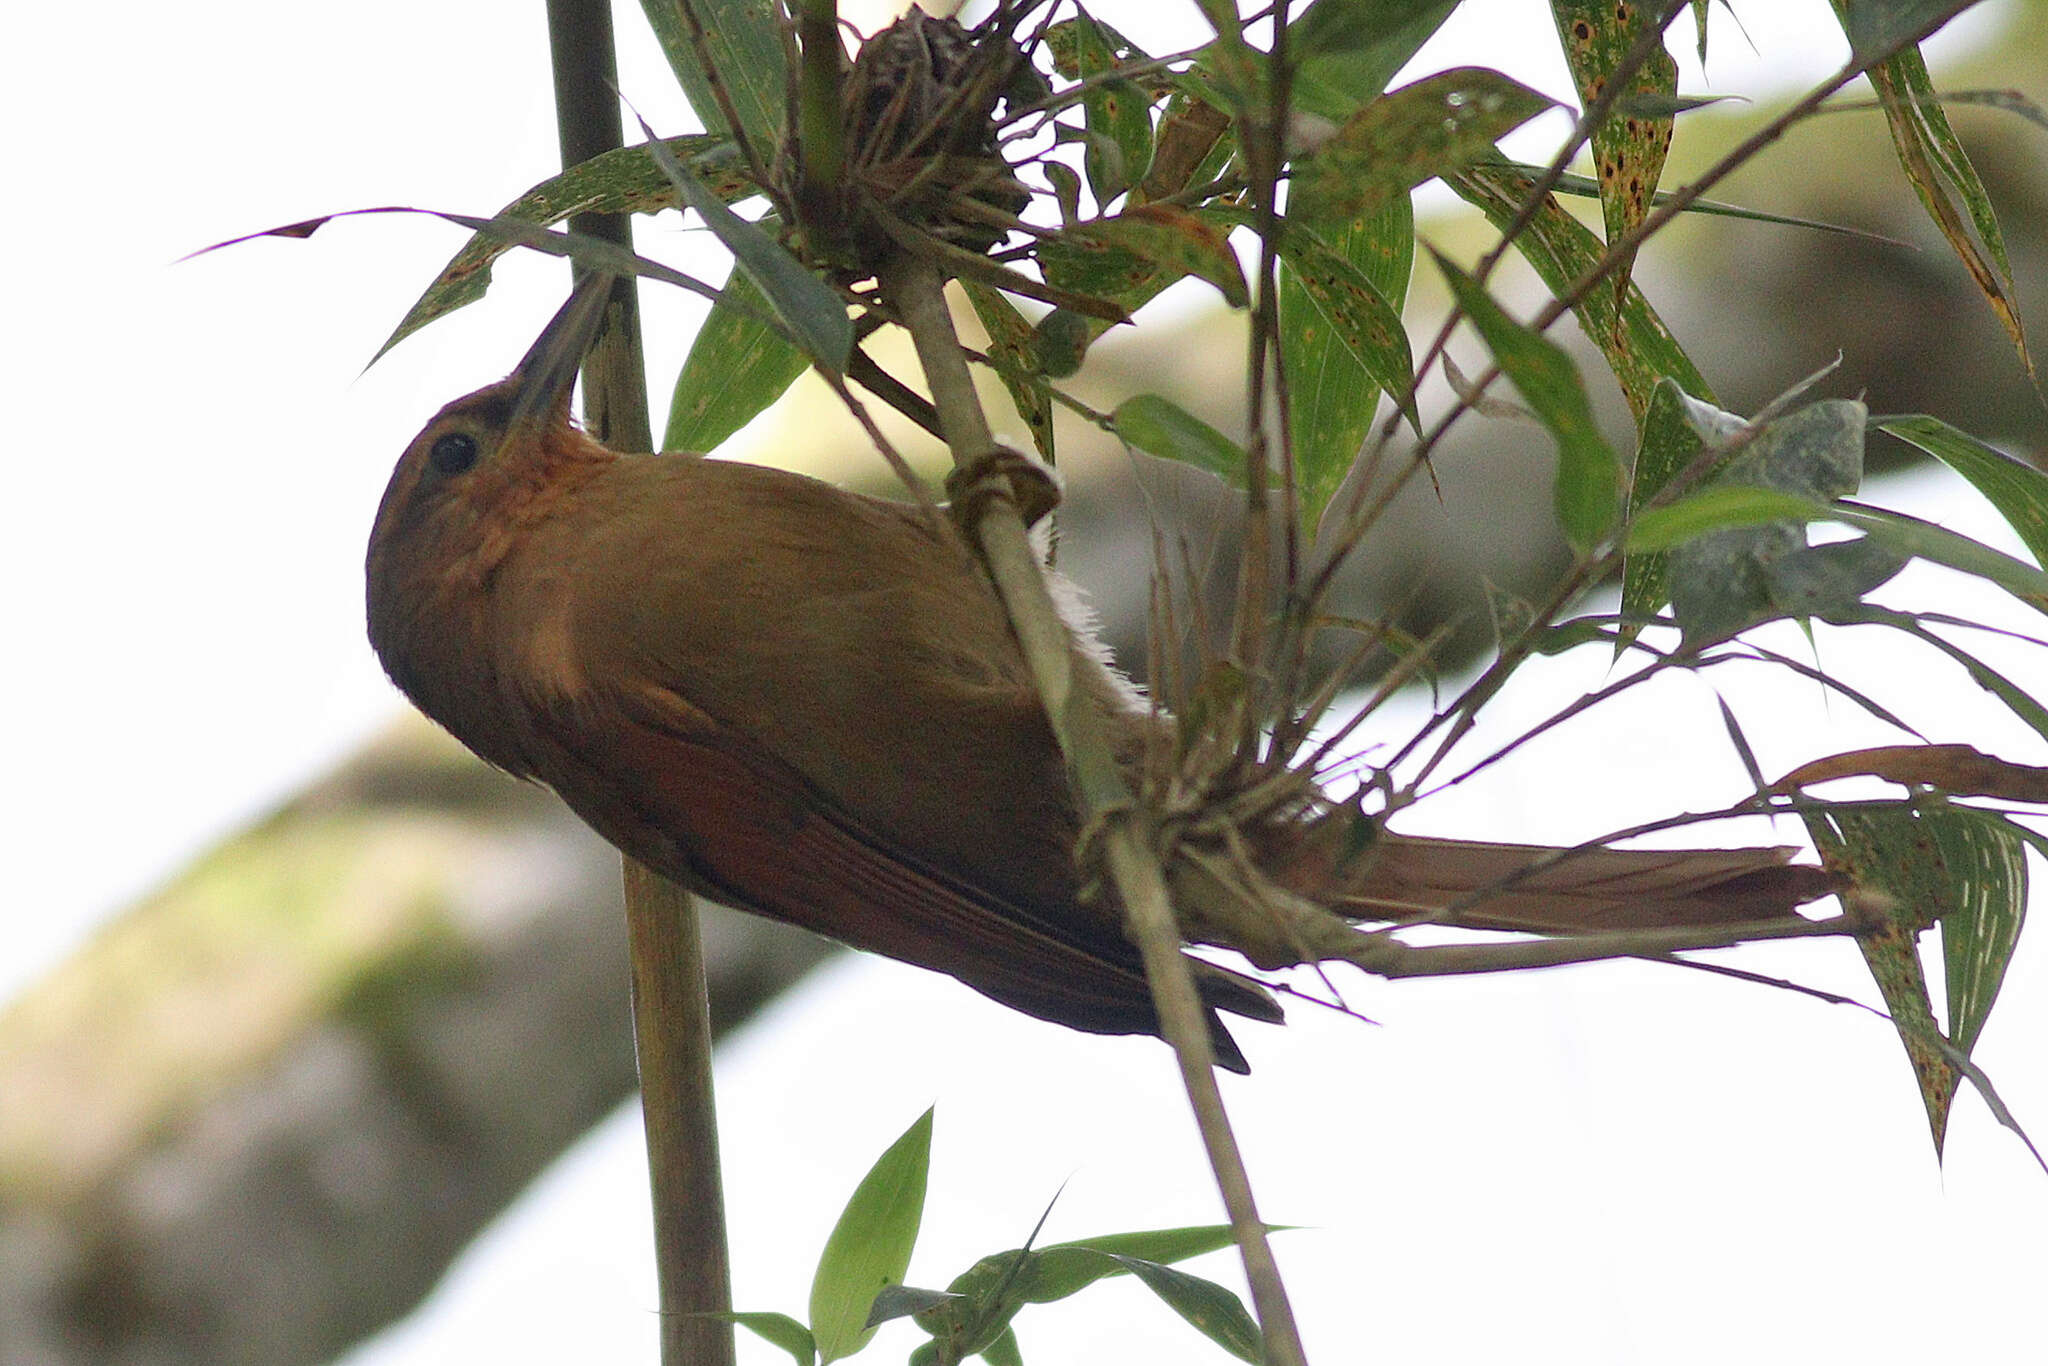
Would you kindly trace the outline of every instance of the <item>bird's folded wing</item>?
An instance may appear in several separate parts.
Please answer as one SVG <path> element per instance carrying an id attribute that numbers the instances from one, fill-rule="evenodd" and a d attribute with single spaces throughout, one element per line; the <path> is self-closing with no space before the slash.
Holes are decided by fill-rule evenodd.
<path id="1" fill-rule="evenodd" d="M 1101 1033 L 1156 1033 L 1159 1026 L 1139 960 L 1128 942 L 1096 933 L 1093 920 L 1011 904 L 909 854 L 864 828 L 789 765 L 670 691 L 651 687 L 553 712 L 545 725 L 550 765 L 571 765 L 579 777 L 557 787 L 586 820 L 649 866 L 718 900 L 810 929 L 851 945 L 947 973 L 1008 1006 L 1073 1027 Z M 1268 999 L 1237 983 L 1217 983 L 1204 992 L 1214 1003 L 1271 1019 L 1276 1012 Z M 1212 1013 L 1211 1036 L 1224 1065 L 1243 1071 L 1243 1057 Z"/>

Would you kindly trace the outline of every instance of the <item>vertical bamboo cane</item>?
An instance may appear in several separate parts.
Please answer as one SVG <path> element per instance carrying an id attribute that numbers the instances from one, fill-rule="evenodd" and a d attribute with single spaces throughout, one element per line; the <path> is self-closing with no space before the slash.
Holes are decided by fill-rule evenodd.
<path id="1" fill-rule="evenodd" d="M 709 1315 L 730 1310 L 730 1284 L 710 1061 L 711 1040 L 698 915 L 686 892 L 628 859 L 624 867 L 636 1048 L 650 1167 L 661 1316 L 662 1366 L 731 1366 L 736 1354 L 731 1325 Z M 563 165 L 567 167 L 623 144 L 622 129 L 614 88 L 617 69 L 608 0 L 548 0 L 549 33 Z M 585 423 L 597 438 L 620 449 L 653 449 L 633 278 L 616 280 L 605 325 L 584 367 Z M 573 229 L 631 245 L 628 218 L 582 214 L 571 220 Z"/>

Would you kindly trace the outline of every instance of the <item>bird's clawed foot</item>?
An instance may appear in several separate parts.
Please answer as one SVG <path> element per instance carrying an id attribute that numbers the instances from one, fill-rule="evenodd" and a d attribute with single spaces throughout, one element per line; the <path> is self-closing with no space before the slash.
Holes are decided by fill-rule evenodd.
<path id="1" fill-rule="evenodd" d="M 1060 503 L 1064 488 L 1055 468 L 1031 455 L 1006 445 L 996 445 L 954 470 L 945 478 L 951 513 L 963 532 L 971 535 L 991 497 L 1003 496 L 1013 500 L 1027 528 L 1037 523 Z"/>

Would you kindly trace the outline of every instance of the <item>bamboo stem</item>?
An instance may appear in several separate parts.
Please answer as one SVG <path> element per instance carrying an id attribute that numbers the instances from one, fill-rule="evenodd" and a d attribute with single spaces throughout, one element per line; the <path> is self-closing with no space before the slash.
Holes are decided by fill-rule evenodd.
<path id="1" fill-rule="evenodd" d="M 969 532 L 976 538 L 1035 681 L 1068 767 L 1086 828 L 1100 830 L 1107 870 L 1125 906 L 1128 926 L 1142 955 L 1163 1034 L 1177 1054 L 1189 1097 L 1244 1264 L 1263 1332 L 1268 1366 L 1306 1366 L 1299 1334 L 1221 1097 L 1206 1022 L 1156 854 L 1135 823 L 1135 801 L 1114 759 L 1101 715 L 1074 682 L 1072 641 L 1052 599 L 1016 505 L 998 480 Z M 882 293 L 911 333 L 956 466 L 972 469 L 995 445 L 943 295 L 943 277 L 934 265 L 900 252 L 878 272 Z"/>
<path id="2" fill-rule="evenodd" d="M 628 858 L 623 859 L 636 1046 L 650 1171 L 660 1309 L 661 1366 L 732 1366 L 736 1351 L 732 1325 L 712 1315 L 730 1312 L 731 1294 L 710 1054 L 710 1030 L 698 914 L 688 892 Z"/>
<path id="3" fill-rule="evenodd" d="M 733 1328 L 717 1315 L 731 1311 L 730 1283 L 711 1071 L 711 1032 L 698 916 L 688 893 L 627 858 L 623 870 L 629 938 L 633 1018 L 653 1204 L 663 1366 L 732 1366 L 736 1356 Z M 608 0 L 548 0 L 547 10 L 562 156 L 565 168 L 624 144 L 615 92 L 616 62 Z M 617 448 L 640 451 L 653 449 L 633 277 L 616 279 L 603 328 L 583 368 L 586 425 L 597 439 Z M 630 219 L 586 214 L 572 218 L 572 229 L 631 246 Z"/>

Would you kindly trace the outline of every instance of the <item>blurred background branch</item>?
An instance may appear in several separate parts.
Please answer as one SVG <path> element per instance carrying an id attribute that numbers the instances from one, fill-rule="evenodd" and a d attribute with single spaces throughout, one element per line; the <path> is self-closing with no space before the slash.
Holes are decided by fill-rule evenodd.
<path id="1" fill-rule="evenodd" d="M 208 853 L 172 885 L 107 925 L 83 951 L 0 1013 L 0 1359 L 16 1364 L 179 1362 L 276 1366 L 323 1361 L 416 1305 L 471 1239 L 579 1135 L 631 1096 L 635 1080 L 618 856 L 547 793 L 489 771 L 423 720 L 411 717 L 271 818 Z M 714 1034 L 729 1033 L 819 962 L 830 946 L 779 925 L 707 907 L 705 932 Z"/>

